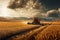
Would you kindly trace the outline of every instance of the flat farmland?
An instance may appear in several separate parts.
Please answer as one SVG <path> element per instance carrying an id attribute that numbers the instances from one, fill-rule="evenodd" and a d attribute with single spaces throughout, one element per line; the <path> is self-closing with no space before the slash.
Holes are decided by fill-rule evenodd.
<path id="1" fill-rule="evenodd" d="M 44 40 L 44 39 L 43 39 L 43 35 L 44 37 L 45 38 L 46 31 L 47 30 L 51 29 L 50 30 L 50 31 L 47 32 L 49 34 L 47 35 L 46 36 L 49 37 L 50 37 L 49 32 L 51 34 L 52 33 L 53 35 L 55 32 L 56 31 L 57 32 L 56 30 L 58 29 L 60 28 L 60 22 L 50 22 L 42 21 L 40 22 L 47 25 L 42 26 L 40 25 L 26 24 L 29 22 L 33 22 L 29 20 L 23 20 L 25 21 L 18 20 L 20 21 L 7 21 L 5 22 L 1 21 L 0 24 L 0 40 L 40 40 Z M 54 32 L 54 33 L 50 32 L 51 31 L 52 31 Z M 49 39 L 46 38 L 45 40 L 47 40 Z M 55 30 L 55 31 L 54 31 L 52 30 Z M 59 31 L 60 31 L 60 30 L 57 30 Z M 50 39 L 51 39 L 52 38 L 50 38 Z M 57 29 L 56 29 L 56 28 L 57 28 Z"/>

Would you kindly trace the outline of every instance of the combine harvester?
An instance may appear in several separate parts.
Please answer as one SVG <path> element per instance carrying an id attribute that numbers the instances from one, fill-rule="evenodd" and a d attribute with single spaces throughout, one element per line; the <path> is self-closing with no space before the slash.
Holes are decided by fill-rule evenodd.
<path id="1" fill-rule="evenodd" d="M 37 17 L 35 17 L 34 16 L 33 21 L 32 23 L 28 22 L 28 24 L 40 25 L 42 26 L 47 25 L 40 22 L 42 21 Z"/>

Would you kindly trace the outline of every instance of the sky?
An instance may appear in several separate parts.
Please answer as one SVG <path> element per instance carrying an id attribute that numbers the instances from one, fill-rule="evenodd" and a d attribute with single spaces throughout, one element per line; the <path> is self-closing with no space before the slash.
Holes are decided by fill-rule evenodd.
<path id="1" fill-rule="evenodd" d="M 59 18 L 60 16 L 60 0 L 41 0 L 42 4 L 45 5 L 46 8 L 48 9 L 47 14 L 49 15 L 53 13 L 55 14 L 51 16 L 54 16 L 57 12 Z M 56 16 L 55 15 L 55 17 L 56 17 Z"/>
<path id="2" fill-rule="evenodd" d="M 41 0 L 42 3 L 49 9 L 55 9 L 60 8 L 60 0 Z"/>
<path id="3" fill-rule="evenodd" d="M 41 17 L 45 17 L 53 13 L 55 14 L 55 11 L 58 11 L 56 12 L 60 18 L 60 0 L 0 0 L 0 17 L 9 17 L 13 18 L 16 17 L 27 17 L 28 18 L 36 16 Z"/>

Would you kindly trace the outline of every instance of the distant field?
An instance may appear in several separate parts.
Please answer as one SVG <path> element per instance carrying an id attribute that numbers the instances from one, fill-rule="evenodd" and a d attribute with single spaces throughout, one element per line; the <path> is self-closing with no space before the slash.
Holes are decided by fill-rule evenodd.
<path id="1" fill-rule="evenodd" d="M 20 20 L 20 21 L 14 21 L 14 22 L 13 21 L 10 21 L 8 22 L 6 21 L 6 22 L 3 22 L 3 21 L 0 22 L 0 38 L 6 36 L 7 34 L 12 34 L 13 33 L 19 32 L 19 31 L 26 30 L 26 29 L 28 30 L 36 27 L 40 27 L 39 29 L 36 29 L 33 31 L 32 29 L 31 31 L 21 36 L 20 35 L 16 35 L 13 37 L 10 40 L 23 40 L 24 39 L 24 40 L 57 40 L 58 39 L 59 40 L 60 37 L 60 22 L 57 22 L 57 21 L 56 22 L 45 22 L 45 21 L 41 21 L 41 23 L 42 23 L 47 25 L 45 25 L 47 28 L 43 29 L 44 28 L 43 26 L 39 26 L 39 25 L 33 25 L 33 24 L 30 25 L 29 24 L 27 24 L 28 22 L 32 22 L 32 21 L 28 20 L 27 21 L 25 20 L 25 21 L 24 20 L 22 21 Z M 25 37 L 27 35 L 28 37 Z M 49 24 L 51 24 L 49 25 Z M 41 30 L 39 31 L 39 30 Z M 34 38 L 32 39 L 32 38 Z M 41 28 L 42 28 L 42 29 Z M 42 30 L 43 29 L 43 30 Z M 9 40 L 9 39 L 8 39 Z"/>

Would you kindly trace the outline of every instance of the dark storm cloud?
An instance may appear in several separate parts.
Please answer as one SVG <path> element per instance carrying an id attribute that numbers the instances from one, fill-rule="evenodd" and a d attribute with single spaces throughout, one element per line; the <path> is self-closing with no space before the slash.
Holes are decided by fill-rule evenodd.
<path id="1" fill-rule="evenodd" d="M 13 1 L 11 0 L 8 7 L 13 9 L 17 8 L 21 8 L 25 7 L 27 2 L 29 1 L 27 0 L 15 0 Z"/>
<path id="2" fill-rule="evenodd" d="M 60 0 L 40 0 L 44 6 L 45 5 L 47 8 L 52 9 L 56 9 L 60 7 Z"/>
<path id="3" fill-rule="evenodd" d="M 15 0 L 13 1 L 11 0 L 8 7 L 13 9 L 18 8 L 23 8 L 27 6 L 27 8 L 30 6 L 35 9 L 37 9 L 41 8 L 40 5 L 41 7 L 39 0 Z"/>

